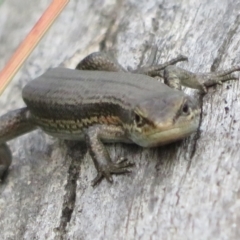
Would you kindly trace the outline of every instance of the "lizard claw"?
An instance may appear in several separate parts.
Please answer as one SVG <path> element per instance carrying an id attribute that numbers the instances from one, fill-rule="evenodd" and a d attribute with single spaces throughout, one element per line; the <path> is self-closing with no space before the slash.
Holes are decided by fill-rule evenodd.
<path id="1" fill-rule="evenodd" d="M 102 166 L 99 168 L 97 176 L 94 178 L 91 185 L 94 186 L 96 186 L 104 177 L 109 183 L 113 183 L 112 173 L 113 174 L 124 174 L 133 172 L 128 168 L 134 166 L 135 164 L 127 160 L 127 158 L 120 158 L 117 162 L 113 163 L 113 162 L 105 166 Z"/>
<path id="2" fill-rule="evenodd" d="M 202 75 L 204 79 L 205 79 L 204 84 L 205 87 L 209 87 L 215 85 L 222 85 L 224 81 L 225 82 L 231 80 L 237 80 L 239 79 L 236 75 L 231 73 L 230 70 L 228 71 L 217 72 L 204 74 Z M 235 67 L 234 69 L 231 69 L 231 71 L 237 71 Z"/>
<path id="3" fill-rule="evenodd" d="M 96 186 L 99 182 L 100 184 L 100 180 L 101 181 L 103 177 L 102 173 L 98 173 L 96 177 L 92 180 L 91 184 L 93 187 Z"/>

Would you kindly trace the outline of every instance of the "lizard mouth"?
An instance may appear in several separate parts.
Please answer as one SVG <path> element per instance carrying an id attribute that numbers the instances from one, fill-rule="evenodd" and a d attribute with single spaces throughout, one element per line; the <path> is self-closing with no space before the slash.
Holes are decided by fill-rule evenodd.
<path id="1" fill-rule="evenodd" d="M 168 144 L 169 143 L 174 142 L 187 137 L 198 130 L 198 125 L 193 125 L 185 128 L 180 128 L 180 127 L 158 132 L 153 133 L 146 136 L 146 138 L 142 139 L 141 143 L 141 146 L 146 147 L 154 147 Z"/>

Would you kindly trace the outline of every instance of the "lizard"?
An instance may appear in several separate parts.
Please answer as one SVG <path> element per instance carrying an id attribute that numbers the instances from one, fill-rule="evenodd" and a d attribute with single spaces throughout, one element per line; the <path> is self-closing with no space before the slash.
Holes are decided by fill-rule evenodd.
<path id="1" fill-rule="evenodd" d="M 181 55 L 163 64 L 150 64 L 130 71 L 125 69 L 114 59 L 104 52 L 94 52 L 86 57 L 77 65 L 76 69 L 54 68 L 47 71 L 42 75 L 29 83 L 22 89 L 22 96 L 26 107 L 11 111 L 0 117 L 0 179 L 4 176 L 12 162 L 11 152 L 6 142 L 19 136 L 39 128 L 49 135 L 62 139 L 85 141 L 91 157 L 97 171 L 97 176 L 92 180 L 93 187 L 104 178 L 109 182 L 113 182 L 112 174 L 118 174 L 129 173 L 134 163 L 122 157 L 117 161 L 112 161 L 105 147 L 104 142 L 116 142 L 133 143 L 143 147 L 156 147 L 180 140 L 187 137 L 198 130 L 201 109 L 193 98 L 181 91 L 181 85 L 199 90 L 201 92 L 206 93 L 208 87 L 237 78 L 233 73 L 240 70 L 239 65 L 223 71 L 204 73 L 194 73 L 175 66 L 178 62 L 188 60 L 185 56 Z M 163 78 L 165 83 L 156 81 L 155 76 Z"/>

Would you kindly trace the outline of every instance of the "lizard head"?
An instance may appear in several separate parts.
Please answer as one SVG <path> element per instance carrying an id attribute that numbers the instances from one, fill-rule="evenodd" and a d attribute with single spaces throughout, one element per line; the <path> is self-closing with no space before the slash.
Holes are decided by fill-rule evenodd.
<path id="1" fill-rule="evenodd" d="M 199 124 L 200 109 L 197 103 L 193 99 L 188 96 L 184 94 L 174 94 L 165 97 L 161 96 L 152 97 L 141 102 L 135 107 L 131 115 L 132 120 L 128 130 L 129 135 L 132 141 L 141 146 L 146 147 L 153 147 L 162 145 L 182 139 L 188 136 L 193 132 L 197 131 Z"/>

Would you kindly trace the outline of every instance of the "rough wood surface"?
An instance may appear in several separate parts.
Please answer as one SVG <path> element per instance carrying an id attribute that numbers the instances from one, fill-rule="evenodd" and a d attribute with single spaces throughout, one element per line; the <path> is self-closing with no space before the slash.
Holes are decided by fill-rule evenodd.
<path id="1" fill-rule="evenodd" d="M 125 156 L 136 161 L 136 167 L 131 175 L 125 176 L 115 176 L 112 186 L 105 181 L 93 189 L 89 184 L 96 172 L 84 145 L 60 142 L 44 134 L 39 130 L 16 139 L 9 143 L 13 153 L 13 164 L 5 181 L 0 187 L 0 239 L 167 239 L 240 239 L 240 129 L 240 82 L 233 81 L 211 89 L 200 101 L 202 105 L 202 117 L 199 133 L 181 142 L 157 149 L 143 149 L 139 147 L 120 144 L 108 146 L 112 159 Z M 22 106 L 21 90 L 24 85 L 51 67 L 60 65 L 73 68 L 81 58 L 91 52 L 99 50 L 112 51 L 123 66 L 135 67 L 146 60 L 149 53 L 149 45 L 156 44 L 160 50 L 158 54 L 160 63 L 181 53 L 189 57 L 189 62 L 178 64 L 186 69 L 194 71 L 205 71 L 226 68 L 240 63 L 240 2 L 236 0 L 183 0 L 155 1 L 133 0 L 129 1 L 119 0 L 72 0 L 0 98 L 0 114 Z M 5 0 L 0 7 L 0 68 L 2 68 L 17 46 L 51 1 L 13 0 Z M 185 92 L 198 96 L 193 90 Z"/>

